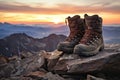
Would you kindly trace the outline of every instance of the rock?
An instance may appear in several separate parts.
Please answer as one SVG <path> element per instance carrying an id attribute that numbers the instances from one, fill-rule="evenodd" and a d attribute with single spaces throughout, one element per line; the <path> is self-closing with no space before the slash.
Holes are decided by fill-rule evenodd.
<path id="1" fill-rule="evenodd" d="M 22 52 L 20 53 L 21 59 L 27 58 L 31 56 L 33 56 L 33 54 L 29 52 Z"/>
<path id="2" fill-rule="evenodd" d="M 57 74 L 53 74 L 50 72 L 48 72 L 44 77 L 44 79 L 49 80 L 67 80 L 63 78 Z"/>
<path id="3" fill-rule="evenodd" d="M 46 74 L 46 72 L 42 71 L 34 71 L 36 72 L 31 72 L 26 75 L 28 77 L 37 77 L 41 78 L 45 76 Z"/>
<path id="4" fill-rule="evenodd" d="M 47 68 L 49 71 L 53 71 L 53 68 L 56 64 L 59 58 L 55 59 L 47 59 Z"/>
<path id="5" fill-rule="evenodd" d="M 40 55 L 34 55 L 28 58 L 22 59 L 22 60 L 18 58 L 18 60 L 7 63 L 9 64 L 4 64 L 0 65 L 0 78 L 3 77 L 18 76 L 28 74 L 30 72 L 36 71 L 41 68 L 44 64 L 44 57 Z"/>
<path id="6" fill-rule="evenodd" d="M 27 77 L 30 77 L 37 80 L 67 80 L 57 74 L 54 74 L 50 72 L 47 73 L 43 71 L 35 71 L 37 72 L 32 72 L 27 75 Z"/>
<path id="7" fill-rule="evenodd" d="M 60 57 L 63 53 L 62 51 L 55 50 L 51 52 L 47 52 L 43 50 L 41 51 L 41 55 L 47 59 L 56 59 Z"/>
<path id="8" fill-rule="evenodd" d="M 0 80 L 35 80 L 37 79 L 33 79 L 30 77 L 10 77 L 8 78 L 1 78 Z"/>
<path id="9" fill-rule="evenodd" d="M 54 67 L 54 72 L 58 73 L 59 74 L 72 74 L 76 73 L 79 74 L 77 73 L 82 74 L 91 73 L 102 72 L 111 73 L 115 72 L 116 73 L 120 73 L 120 52 L 115 50 L 112 50 L 108 48 L 104 50 L 105 51 L 100 52 L 96 55 L 91 57 L 80 57 L 76 55 L 76 58 L 75 56 L 69 57 L 71 54 L 70 55 L 65 57 L 66 56 L 62 56 L 58 61 Z"/>
<path id="10" fill-rule="evenodd" d="M 87 80 L 105 80 L 107 79 L 98 78 L 94 76 L 90 75 L 87 75 Z"/>
<path id="11" fill-rule="evenodd" d="M 54 70 L 53 69 L 53 68 L 57 62 L 61 55 L 63 55 L 63 53 L 64 52 L 55 50 L 51 52 L 41 51 L 42 57 L 43 55 L 46 60 L 47 58 L 47 69 L 50 71 Z"/>
<path id="12" fill-rule="evenodd" d="M 20 57 L 16 56 L 14 56 L 7 58 L 11 61 L 14 61 L 18 59 Z"/>
<path id="13" fill-rule="evenodd" d="M 9 61 L 9 59 L 8 58 L 4 56 L 0 56 L 0 64 L 8 63 Z"/>
<path id="14" fill-rule="evenodd" d="M 86 76 L 87 76 L 87 80 L 120 80 L 119 73 L 120 75 L 120 55 L 119 46 L 113 47 L 113 46 L 111 47 L 106 47 L 104 51 L 100 52 L 96 55 L 91 57 L 83 57 L 73 53 L 74 54 L 67 54 L 56 50 L 52 52 L 48 52 L 44 51 L 39 52 L 39 54 L 34 54 L 28 53 L 28 56 L 24 53 L 23 52 L 22 57 L 15 56 L 7 59 L 10 61 L 0 64 L 0 80 L 86 80 Z M 91 75 L 93 75 L 95 76 L 91 76 Z M 90 75 L 88 75 L 89 73 Z M 96 76 L 98 77 L 95 77 Z"/>

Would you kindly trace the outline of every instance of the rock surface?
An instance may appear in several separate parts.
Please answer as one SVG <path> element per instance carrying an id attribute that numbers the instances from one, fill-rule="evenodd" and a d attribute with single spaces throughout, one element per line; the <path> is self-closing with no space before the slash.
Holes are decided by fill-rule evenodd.
<path id="1" fill-rule="evenodd" d="M 40 55 L 34 55 L 28 58 L 22 59 L 22 61 L 19 57 L 17 60 L 9 62 L 10 63 L 1 64 L 0 67 L 0 78 L 3 77 L 17 76 L 24 75 L 28 74 L 29 72 L 38 71 L 36 70 L 40 69 L 40 66 L 41 68 L 44 64 L 44 57 L 43 57 Z"/>
<path id="2" fill-rule="evenodd" d="M 68 55 L 70 54 L 66 55 L 64 55 L 61 57 L 60 58 L 56 64 L 54 68 L 54 71 L 57 73 L 64 74 L 77 73 L 81 74 L 82 73 L 89 73 L 104 72 L 114 72 L 114 71 L 118 73 L 120 73 L 120 51 L 109 49 L 105 49 L 104 51 L 100 52 L 96 55 L 91 57 L 80 57 L 76 55 L 75 53 L 73 57 L 72 55 L 74 54 L 70 55 L 72 54 Z M 75 55 L 77 56 L 76 58 Z"/>
<path id="3" fill-rule="evenodd" d="M 119 73 L 120 75 L 120 45 L 110 46 L 108 44 L 104 51 L 98 53 L 97 55 L 89 57 L 85 57 L 79 56 L 76 54 L 67 54 L 54 50 L 56 51 L 50 52 L 42 51 L 37 54 L 32 54 L 28 53 L 28 56 L 23 54 L 24 55 L 20 57 L 16 57 L 16 56 L 10 59 L 5 59 L 10 61 L 6 62 L 6 61 L 1 63 L 0 66 L 0 80 L 120 80 Z M 24 58 L 21 58 L 22 57 Z M 95 76 L 97 77 L 94 77 Z"/>
<path id="4" fill-rule="evenodd" d="M 106 79 L 98 78 L 96 77 L 91 75 L 87 75 L 87 80 L 104 80 Z"/>

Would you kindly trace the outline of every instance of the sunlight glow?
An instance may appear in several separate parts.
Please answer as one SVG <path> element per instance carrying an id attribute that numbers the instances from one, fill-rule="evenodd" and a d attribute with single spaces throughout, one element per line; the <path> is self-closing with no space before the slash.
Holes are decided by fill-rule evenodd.
<path id="1" fill-rule="evenodd" d="M 69 16 L 80 15 L 82 19 L 83 17 L 84 19 L 84 14 L 92 15 L 97 14 L 101 17 L 103 18 L 103 24 L 120 24 L 120 9 L 119 11 L 120 0 L 119 1 L 107 0 L 104 1 L 100 0 L 92 0 L 94 1 L 86 0 L 75 0 L 77 1 L 69 0 L 52 0 L 54 1 L 48 0 L 0 0 L 0 22 L 8 22 L 14 24 L 52 24 L 56 25 L 61 24 L 65 24 L 65 18 Z M 102 7 L 103 6 L 105 7 Z"/>
<path id="2" fill-rule="evenodd" d="M 62 21 L 61 22 L 59 18 L 56 18 L 51 21 L 56 24 L 63 22 Z"/>
<path id="3" fill-rule="evenodd" d="M 44 24 L 48 23 L 46 24 L 62 24 L 60 23 L 65 24 L 64 21 L 65 23 L 65 18 L 69 16 L 71 16 L 71 17 L 75 15 L 80 15 L 82 19 L 83 17 L 84 19 L 84 15 L 83 13 L 79 14 L 81 13 L 75 14 L 62 14 L 54 15 L 44 14 L 46 15 L 40 14 L 33 14 L 19 13 L 8 13 L 0 12 L 0 16 L 1 14 L 0 18 L 0 22 L 7 22 L 15 24 L 42 24 L 40 23 Z M 120 24 L 119 20 L 120 16 L 119 14 L 114 15 L 109 13 L 100 13 L 99 16 L 101 16 L 104 20 L 103 19 L 103 24 Z M 88 13 L 88 15 L 93 15 L 96 13 Z"/>

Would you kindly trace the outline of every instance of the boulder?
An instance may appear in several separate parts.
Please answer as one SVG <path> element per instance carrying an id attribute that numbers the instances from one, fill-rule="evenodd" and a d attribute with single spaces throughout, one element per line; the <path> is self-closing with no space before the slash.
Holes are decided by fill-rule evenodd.
<path id="1" fill-rule="evenodd" d="M 0 55 L 0 64 L 8 63 L 9 61 L 9 59 L 7 57 L 3 56 Z"/>
<path id="2" fill-rule="evenodd" d="M 61 56 L 62 54 L 63 56 L 63 52 L 61 51 L 55 50 L 52 52 L 47 52 L 43 50 L 42 52 L 41 50 L 41 54 L 47 61 L 47 69 L 50 71 L 52 71 L 54 66 L 55 66 L 58 60 Z"/>
<path id="3" fill-rule="evenodd" d="M 54 74 L 50 72 L 48 72 L 44 77 L 45 80 L 68 80 L 66 79 L 65 79 L 57 74 Z"/>
<path id="4" fill-rule="evenodd" d="M 36 80 L 43 80 L 45 75 L 48 74 L 44 71 L 34 71 L 36 72 L 31 72 L 29 73 L 25 76 L 23 77 L 28 77 L 33 78 L 31 80 L 35 79 Z"/>
<path id="5" fill-rule="evenodd" d="M 0 78 L 0 80 L 35 80 L 37 79 L 33 79 L 30 77 L 10 77 L 8 78 Z"/>
<path id="6" fill-rule="evenodd" d="M 41 55 L 35 54 L 37 55 L 34 55 L 28 58 L 23 59 L 17 58 L 17 60 L 16 61 L 12 61 L 8 63 L 4 64 L 1 64 L 0 67 L 0 78 L 3 77 L 17 76 L 29 74 L 27 73 L 31 72 L 36 71 L 41 68 L 44 64 L 44 57 L 41 56 Z"/>
<path id="7" fill-rule="evenodd" d="M 39 80 L 68 80 L 66 79 L 65 79 L 59 75 L 58 74 L 54 74 L 50 72 L 38 71 L 33 72 L 30 73 L 26 76 L 24 77 L 31 77 L 32 79 Z"/>
<path id="8" fill-rule="evenodd" d="M 16 56 L 9 58 L 1 57 L 0 72 L 0 80 L 106 80 L 120 80 L 119 73 L 120 75 L 120 46 L 109 46 L 111 47 L 106 47 L 104 51 L 100 52 L 96 55 L 95 56 L 87 57 L 80 56 L 76 54 L 69 54 L 61 52 L 56 50 L 52 52 L 47 52 L 43 50 L 44 51 L 39 52 L 39 54 L 30 54 L 24 55 L 24 54 L 20 57 L 21 56 Z M 90 75 L 95 75 L 93 76 Z"/>
<path id="9" fill-rule="evenodd" d="M 120 55 L 119 47 L 117 47 L 116 49 L 106 48 L 105 49 L 104 51 L 98 53 L 97 55 L 89 57 L 85 57 L 79 56 L 76 54 L 65 54 L 61 57 L 59 59 L 53 69 L 54 72 L 60 74 L 79 74 L 94 73 L 102 72 L 109 73 L 120 73 Z M 117 49 L 118 49 L 118 50 L 115 50 Z"/>
<path id="10" fill-rule="evenodd" d="M 87 80 L 105 80 L 107 79 L 98 78 L 94 76 L 90 75 L 87 75 Z"/>

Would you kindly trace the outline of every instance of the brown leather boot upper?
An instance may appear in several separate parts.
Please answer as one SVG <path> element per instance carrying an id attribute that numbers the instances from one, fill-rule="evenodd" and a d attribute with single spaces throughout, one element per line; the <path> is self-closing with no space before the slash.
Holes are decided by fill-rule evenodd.
<path id="1" fill-rule="evenodd" d="M 83 36 L 85 31 L 84 24 L 85 26 L 84 21 L 84 19 L 81 19 L 79 15 L 74 15 L 76 16 L 66 18 L 68 21 L 67 20 L 70 31 L 70 33 L 66 40 L 66 41 L 70 41 L 69 42 L 75 38 L 77 38 L 77 37 L 81 39 Z"/>
<path id="2" fill-rule="evenodd" d="M 84 17 L 85 17 L 86 28 L 87 27 L 85 31 L 84 37 L 81 39 L 80 43 L 86 44 L 89 43 L 93 43 L 90 41 L 93 41 L 91 40 L 97 37 L 98 38 L 102 38 L 103 40 L 102 35 L 102 18 L 97 15 L 90 16 L 89 17 L 86 13 Z"/>
<path id="3" fill-rule="evenodd" d="M 97 53 L 98 53 L 99 50 L 104 47 L 103 39 L 102 32 L 102 18 L 97 15 L 87 16 L 89 15 L 85 14 L 85 20 L 86 28 L 84 36 L 83 36 L 78 45 L 76 45 L 74 49 L 74 53 L 78 53 L 78 54 L 87 56 L 94 55 Z"/>
<path id="4" fill-rule="evenodd" d="M 68 52 L 69 54 L 69 52 L 72 53 L 75 45 L 77 45 L 82 38 L 85 32 L 85 24 L 84 19 L 81 19 L 79 15 L 76 15 L 72 17 L 67 17 L 66 20 L 67 20 L 70 31 L 70 33 L 66 40 L 63 42 L 59 43 L 57 49 L 60 51 Z"/>

